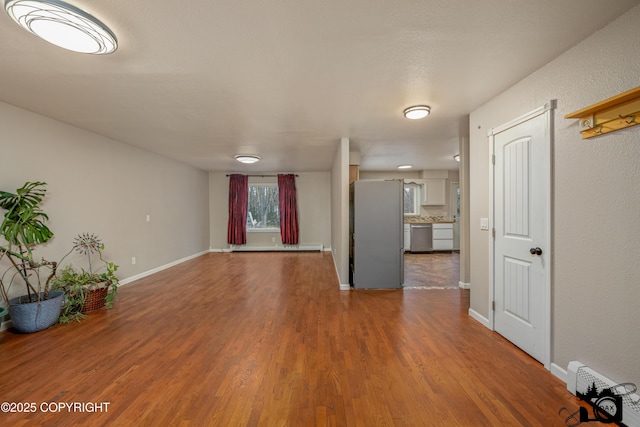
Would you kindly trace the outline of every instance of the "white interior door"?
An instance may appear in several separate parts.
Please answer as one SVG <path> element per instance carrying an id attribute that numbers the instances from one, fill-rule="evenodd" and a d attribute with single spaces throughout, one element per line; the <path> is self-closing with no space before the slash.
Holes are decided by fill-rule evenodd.
<path id="1" fill-rule="evenodd" d="M 493 212 L 495 237 L 493 242 L 494 314 L 494 329 L 537 360 L 548 366 L 550 342 L 549 320 L 550 312 L 550 249 L 549 245 L 550 237 L 550 179 L 551 109 L 542 108 L 524 117 L 492 131 L 494 163 L 493 186 Z"/>

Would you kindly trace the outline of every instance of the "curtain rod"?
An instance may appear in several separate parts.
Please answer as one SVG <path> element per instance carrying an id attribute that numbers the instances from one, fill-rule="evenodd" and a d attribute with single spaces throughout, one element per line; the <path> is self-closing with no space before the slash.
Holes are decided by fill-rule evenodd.
<path id="1" fill-rule="evenodd" d="M 247 175 L 245 176 L 252 177 L 276 177 L 279 175 Z M 295 177 L 298 177 L 299 175 L 294 173 Z M 230 175 L 231 174 L 227 174 L 226 177 L 229 177 Z"/>

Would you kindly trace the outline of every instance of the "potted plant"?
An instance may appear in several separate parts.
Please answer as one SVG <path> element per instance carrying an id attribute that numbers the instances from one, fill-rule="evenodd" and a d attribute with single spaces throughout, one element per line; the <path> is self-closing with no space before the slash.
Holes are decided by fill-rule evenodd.
<path id="1" fill-rule="evenodd" d="M 48 218 L 47 214 L 41 210 L 40 205 L 46 193 L 46 182 L 27 182 L 14 193 L 0 191 L 0 208 L 6 210 L 0 229 L 0 261 L 9 264 L 0 277 L 0 289 L 3 299 L 9 310 L 13 326 L 18 332 L 29 333 L 45 329 L 55 324 L 59 316 L 64 293 L 60 291 L 49 291 L 49 283 L 56 273 L 57 263 L 43 259 L 37 260 L 33 252 L 36 247 L 47 242 L 53 237 L 53 233 L 44 223 Z M 26 288 L 26 294 L 10 299 L 10 290 L 13 284 L 20 283 Z"/>
<path id="2" fill-rule="evenodd" d="M 75 238 L 73 247 L 62 259 L 59 264 L 70 254 L 74 251 L 87 256 L 88 266 L 88 271 L 83 268 L 78 269 L 69 264 L 57 274 L 51 285 L 52 289 L 64 291 L 66 295 L 66 300 L 59 319 L 59 323 L 67 323 L 72 320 L 79 321 L 84 318 L 86 313 L 105 307 L 112 307 L 120 283 L 114 273 L 119 268 L 115 263 L 106 261 L 101 254 L 105 246 L 95 234 L 82 233 Z M 92 254 L 97 254 L 103 265 L 94 270 L 92 259 Z"/>

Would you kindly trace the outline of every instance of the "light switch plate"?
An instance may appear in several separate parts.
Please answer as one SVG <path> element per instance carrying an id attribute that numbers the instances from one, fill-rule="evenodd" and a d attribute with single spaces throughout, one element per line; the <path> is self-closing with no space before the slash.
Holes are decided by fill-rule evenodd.
<path id="1" fill-rule="evenodd" d="M 487 218 L 481 218 L 481 222 L 480 227 L 481 230 L 488 230 L 489 228 L 489 219 Z"/>

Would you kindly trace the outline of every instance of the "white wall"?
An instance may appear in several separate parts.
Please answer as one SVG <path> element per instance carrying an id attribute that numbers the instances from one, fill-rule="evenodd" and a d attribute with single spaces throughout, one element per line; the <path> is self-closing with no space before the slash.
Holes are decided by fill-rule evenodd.
<path id="1" fill-rule="evenodd" d="M 555 123 L 553 222 L 552 327 L 552 362 L 565 369 L 570 360 L 578 360 L 617 381 L 640 383 L 640 348 L 638 307 L 640 303 L 640 264 L 636 259 L 640 250 L 640 222 L 636 219 L 640 208 L 637 184 L 640 180 L 640 126 L 587 140 L 581 139 L 576 119 L 563 119 L 566 114 L 639 86 L 640 51 L 631 47 L 640 45 L 640 5 L 472 113 L 470 117 L 470 150 L 471 308 L 483 316 L 489 317 L 489 233 L 479 230 L 480 218 L 489 215 L 489 171 L 487 130 L 535 109 L 556 98 Z"/>
<path id="2" fill-rule="evenodd" d="M 331 175 L 331 228 L 332 250 L 341 289 L 349 289 L 349 181 L 349 138 L 342 138 L 339 144 L 333 163 Z"/>
<path id="3" fill-rule="evenodd" d="M 329 172 L 298 172 L 296 178 L 299 224 L 299 245 L 322 245 L 326 248 L 331 248 L 331 176 Z M 228 212 L 229 179 L 224 172 L 209 172 L 210 204 L 210 242 L 212 250 L 226 250 L 229 246 L 227 242 Z M 248 232 L 247 237 L 247 246 L 282 246 L 280 233 L 258 232 Z M 277 177 L 249 177 L 249 183 L 266 182 L 277 183 Z M 278 172 L 260 172 L 261 175 L 274 175 Z M 274 237 L 276 243 L 271 242 Z"/>
<path id="4" fill-rule="evenodd" d="M 210 235 L 210 248 L 213 250 L 222 250 L 228 248 L 227 239 L 228 215 L 229 179 L 224 172 L 209 172 L 209 201 L 210 223 L 209 229 Z"/>
<path id="5" fill-rule="evenodd" d="M 469 161 L 470 157 L 469 150 L 469 137 L 461 137 L 459 144 L 460 161 L 459 172 L 460 198 L 460 267 L 460 282 L 465 286 L 470 286 L 470 259 L 469 250 L 470 246 L 469 193 Z"/>
<path id="6" fill-rule="evenodd" d="M 27 181 L 46 181 L 48 191 L 43 207 L 51 220 L 47 223 L 56 236 L 38 252 L 39 256 L 56 261 L 71 248 L 74 236 L 83 232 L 96 233 L 106 245 L 104 255 L 120 266 L 117 276 L 124 279 L 204 251 L 208 249 L 208 184 L 206 172 L 124 144 L 0 102 L 0 189 L 13 192 Z M 136 257 L 136 264 L 132 266 L 131 257 Z M 151 221 L 146 223 L 146 215 L 150 215 Z"/>

